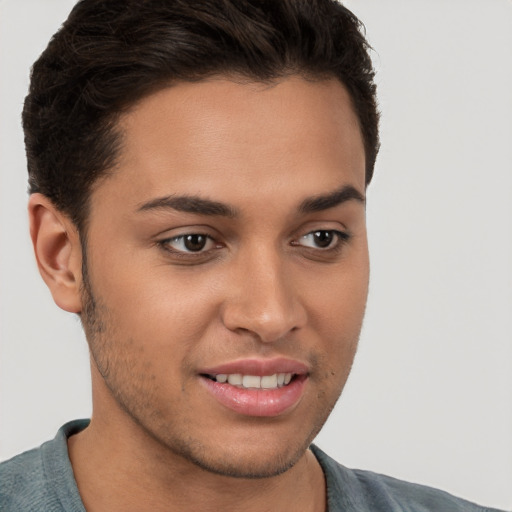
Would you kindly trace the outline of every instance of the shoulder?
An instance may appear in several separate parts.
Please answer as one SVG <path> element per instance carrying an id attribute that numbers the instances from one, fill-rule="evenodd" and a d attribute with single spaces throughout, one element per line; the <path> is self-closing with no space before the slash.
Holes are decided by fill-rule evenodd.
<path id="1" fill-rule="evenodd" d="M 44 474 L 43 463 L 41 453 L 41 448 L 28 451 L 0 464 L 0 510 L 28 510 L 25 503 L 43 503 L 47 501 L 45 496 L 47 491 L 40 483 Z"/>
<path id="2" fill-rule="evenodd" d="M 312 450 L 321 465 L 326 477 L 330 512 L 344 511 L 373 512 L 468 512 L 500 512 L 495 509 L 486 508 L 456 497 L 446 492 L 429 487 L 404 481 L 368 471 L 348 469 L 335 461 L 315 446 L 311 446 Z"/>
<path id="3" fill-rule="evenodd" d="M 45 443 L 38 448 L 20 454 L 0 464 L 0 510 L 7 512 L 27 512 L 32 511 L 59 512 L 65 510 L 84 510 L 80 501 L 67 451 L 67 437 L 88 425 L 86 421 L 75 421 L 67 424 L 61 428 L 54 439 Z"/>

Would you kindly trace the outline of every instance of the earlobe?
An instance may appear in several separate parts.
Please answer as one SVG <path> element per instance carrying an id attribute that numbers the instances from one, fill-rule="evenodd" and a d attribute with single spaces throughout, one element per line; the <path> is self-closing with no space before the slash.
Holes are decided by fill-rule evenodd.
<path id="1" fill-rule="evenodd" d="M 30 229 L 30 233 L 40 274 L 48 287 L 56 304 L 64 310 L 75 313 L 80 313 L 81 309 L 81 245 L 77 229 L 67 216 L 57 209 L 47 197 L 39 193 L 31 194 L 28 205 Z"/>

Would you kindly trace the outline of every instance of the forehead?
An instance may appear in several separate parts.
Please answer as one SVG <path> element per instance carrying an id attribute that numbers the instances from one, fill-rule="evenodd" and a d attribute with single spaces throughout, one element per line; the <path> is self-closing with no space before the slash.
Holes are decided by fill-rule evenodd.
<path id="1" fill-rule="evenodd" d="M 337 188 L 346 180 L 364 191 L 364 148 L 357 118 L 352 107 L 350 97 L 343 85 L 336 79 L 313 81 L 294 76 L 273 83 L 243 82 L 220 77 L 193 83 L 179 83 L 144 98 L 122 117 L 119 124 L 123 135 L 123 142 L 118 168 L 112 177 L 120 186 L 131 187 L 139 198 L 146 199 L 183 191 L 210 195 L 235 189 L 239 201 L 252 196 L 255 190 L 264 191 L 266 187 L 275 188 L 281 179 L 285 180 L 294 174 L 312 183 L 320 178 L 321 170 L 328 170 L 322 175 L 324 189 Z M 293 187 L 301 188 L 301 183 L 296 182 Z"/>

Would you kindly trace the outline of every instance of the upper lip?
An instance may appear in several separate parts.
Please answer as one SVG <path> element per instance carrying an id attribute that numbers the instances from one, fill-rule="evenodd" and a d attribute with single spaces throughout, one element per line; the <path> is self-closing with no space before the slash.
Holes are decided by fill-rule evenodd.
<path id="1" fill-rule="evenodd" d="M 263 359 L 252 358 L 236 360 L 224 363 L 211 367 L 201 369 L 198 373 L 206 375 L 231 374 L 237 374 L 261 376 L 266 376 L 280 373 L 307 374 L 309 370 L 308 366 L 304 363 L 296 360 L 279 357 L 281 358 Z"/>

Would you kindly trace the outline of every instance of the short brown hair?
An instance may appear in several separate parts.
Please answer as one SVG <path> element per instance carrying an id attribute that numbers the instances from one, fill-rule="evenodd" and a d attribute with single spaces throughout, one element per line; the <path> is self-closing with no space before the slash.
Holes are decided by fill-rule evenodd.
<path id="1" fill-rule="evenodd" d="M 25 101 L 23 116 L 28 165 L 30 192 L 42 192 L 80 228 L 84 227 L 87 217 L 88 200 L 93 183 L 115 165 L 120 145 L 116 124 L 119 115 L 145 95 L 179 81 L 195 81 L 219 74 L 237 74 L 255 81 L 272 81 L 296 72 L 313 79 L 335 77 L 347 88 L 360 124 L 366 155 L 366 183 L 370 183 L 379 146 L 378 119 L 373 69 L 361 23 L 352 13 L 335 0 L 80 0 L 33 67 L 29 93 Z"/>

